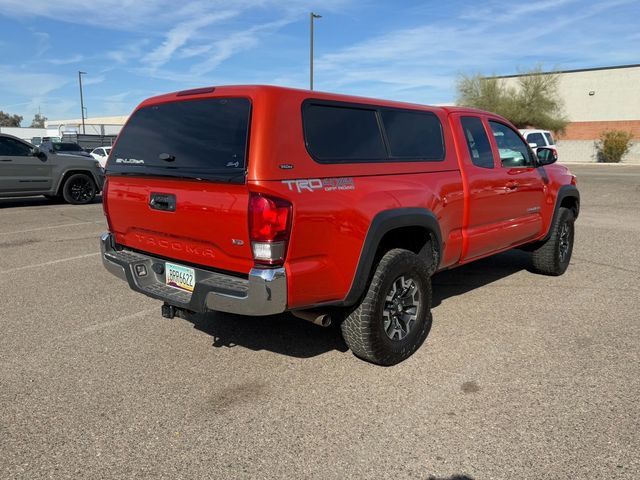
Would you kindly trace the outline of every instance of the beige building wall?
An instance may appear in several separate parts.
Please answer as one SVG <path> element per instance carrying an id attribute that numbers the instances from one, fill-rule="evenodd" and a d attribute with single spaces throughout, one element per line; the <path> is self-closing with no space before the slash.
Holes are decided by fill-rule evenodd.
<path id="1" fill-rule="evenodd" d="M 640 64 L 628 67 L 619 67 L 563 72 L 559 73 L 559 92 L 565 104 L 565 110 L 571 123 L 572 122 L 629 121 L 640 120 Z M 509 85 L 517 86 L 518 76 L 501 77 Z"/>
<path id="2" fill-rule="evenodd" d="M 563 134 L 558 136 L 558 148 L 561 161 L 595 161 L 596 157 L 595 143 L 603 132 L 609 130 L 624 130 L 632 133 L 635 143 L 623 161 L 633 163 L 640 163 L 640 99 L 640 65 L 622 66 L 559 72 L 559 92 L 564 103 L 565 112 L 570 122 Z M 500 77 L 507 85 L 516 86 L 520 76 Z"/>
<path id="3" fill-rule="evenodd" d="M 94 125 L 124 125 L 128 119 L 128 115 L 121 116 L 95 117 L 86 118 L 84 119 L 85 125 L 91 124 Z M 78 118 L 73 119 L 57 120 L 47 120 L 45 123 L 46 127 L 56 127 L 60 125 L 82 125 L 82 119 Z"/>
<path id="4" fill-rule="evenodd" d="M 633 121 L 640 120 L 640 65 L 629 67 L 571 71 L 559 73 L 559 92 L 565 104 L 565 110 L 571 122 Z M 504 81 L 509 85 L 515 86 L 518 81 L 518 76 L 504 77 Z"/>

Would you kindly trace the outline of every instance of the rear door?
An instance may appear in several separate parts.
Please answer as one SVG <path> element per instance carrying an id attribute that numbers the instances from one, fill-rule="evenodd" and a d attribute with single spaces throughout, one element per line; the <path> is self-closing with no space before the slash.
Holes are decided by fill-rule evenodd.
<path id="1" fill-rule="evenodd" d="M 213 97 L 175 101 L 142 107 L 134 113 L 120 134 L 111 154 L 107 170 L 108 183 L 105 204 L 111 231 L 115 234 L 117 243 L 138 250 L 186 263 L 207 266 L 226 271 L 248 273 L 253 263 L 248 235 L 248 191 L 245 180 L 251 105 L 248 98 L 227 98 Z"/>
<path id="2" fill-rule="evenodd" d="M 0 137 L 0 191 L 7 192 L 45 192 L 51 190 L 51 168 L 50 163 L 45 157 L 41 158 L 37 157 L 32 154 L 32 147 L 28 144 L 13 138 L 7 137 Z"/>

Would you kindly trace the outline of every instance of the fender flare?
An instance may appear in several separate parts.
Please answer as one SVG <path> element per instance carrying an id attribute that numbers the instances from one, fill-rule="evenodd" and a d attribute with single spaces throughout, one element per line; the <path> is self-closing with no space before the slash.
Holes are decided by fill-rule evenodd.
<path id="1" fill-rule="evenodd" d="M 580 193 L 575 185 L 562 185 L 559 189 L 557 194 L 552 218 L 549 224 L 547 232 L 541 241 L 546 241 L 550 237 L 552 228 L 555 223 L 559 210 L 560 206 L 565 198 L 573 197 L 576 201 L 576 218 L 578 217 L 580 208 Z"/>
<path id="2" fill-rule="evenodd" d="M 355 305 L 366 290 L 371 272 L 374 267 L 374 263 L 376 252 L 384 235 L 397 228 L 410 227 L 422 227 L 432 234 L 435 241 L 434 247 L 437 251 L 438 259 L 442 259 L 442 238 L 439 223 L 434 213 L 430 210 L 423 208 L 399 208 L 380 212 L 373 218 L 364 241 L 359 260 L 349 292 L 340 305 L 345 306 Z"/>
<path id="3" fill-rule="evenodd" d="M 81 167 L 69 167 L 64 170 L 58 177 L 57 184 L 53 190 L 54 192 L 59 193 L 63 187 L 64 183 L 71 172 L 76 173 L 81 173 L 86 174 L 91 177 L 95 184 L 97 189 L 97 193 L 101 191 L 103 186 L 98 177 L 96 173 L 88 169 Z"/>

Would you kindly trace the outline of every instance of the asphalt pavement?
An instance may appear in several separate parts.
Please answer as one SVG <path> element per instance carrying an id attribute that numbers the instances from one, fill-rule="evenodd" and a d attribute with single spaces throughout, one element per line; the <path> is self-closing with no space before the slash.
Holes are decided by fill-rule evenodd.
<path id="1" fill-rule="evenodd" d="M 100 202 L 85 206 L 56 205 L 42 198 L 0 200 L 0 479 L 176 478 L 433 479 L 444 480 L 519 479 L 640 479 L 640 243 L 640 166 L 572 165 L 583 197 L 573 258 L 567 274 L 554 278 L 529 273 L 529 254 L 516 250 L 434 276 L 434 325 L 424 346 L 406 362 L 386 369 L 360 361 L 347 350 L 337 330 L 318 327 L 288 315 L 265 318 L 251 318 L 222 314 L 167 320 L 160 317 L 160 303 L 136 293 L 103 269 L 98 252 L 98 235 L 107 228 Z"/>

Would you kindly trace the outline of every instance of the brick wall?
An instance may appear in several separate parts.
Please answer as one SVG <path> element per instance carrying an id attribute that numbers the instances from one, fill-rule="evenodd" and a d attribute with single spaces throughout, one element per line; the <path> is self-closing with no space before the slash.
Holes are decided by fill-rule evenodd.
<path id="1" fill-rule="evenodd" d="M 599 139 L 601 133 L 606 130 L 622 130 L 631 132 L 635 140 L 640 140 L 640 120 L 630 120 L 628 121 L 602 121 L 580 122 L 575 122 L 569 123 L 564 134 L 557 137 L 561 140 L 595 140 Z"/>

